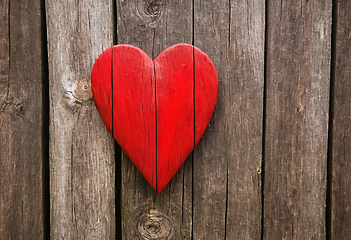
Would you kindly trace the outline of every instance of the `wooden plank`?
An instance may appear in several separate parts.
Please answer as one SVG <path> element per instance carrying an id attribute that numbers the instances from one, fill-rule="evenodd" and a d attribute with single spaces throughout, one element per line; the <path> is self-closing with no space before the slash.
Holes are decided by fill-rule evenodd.
<path id="1" fill-rule="evenodd" d="M 267 58 L 267 79 L 265 159 L 264 200 L 264 239 L 324 239 L 326 235 L 325 223 L 327 157 L 330 63 L 331 50 L 330 46 L 331 38 L 331 0 L 303 1 L 299 2 L 283 1 L 268 1 Z"/>
<path id="2" fill-rule="evenodd" d="M 194 79 L 193 74 L 194 70 L 193 55 L 194 50 L 193 46 L 189 44 L 185 45 L 178 44 L 163 51 L 154 61 L 155 68 L 156 90 L 156 115 L 157 133 L 157 156 L 156 160 L 157 166 L 157 191 L 159 194 L 177 172 L 194 148 L 194 89 Z"/>
<path id="3" fill-rule="evenodd" d="M 217 70 L 219 81 L 219 89 L 217 103 L 214 114 L 207 129 L 194 154 L 194 176 L 193 189 L 194 199 L 193 206 L 194 210 L 193 223 L 194 239 L 259 239 L 261 232 L 261 171 L 262 133 L 264 66 L 264 1 L 196 1 L 194 8 L 195 17 L 194 28 L 194 44 L 208 54 L 214 63 Z"/>
<path id="4" fill-rule="evenodd" d="M 123 239 L 166 239 L 171 236 L 175 239 L 191 239 L 191 224 L 192 198 L 191 191 L 192 187 L 191 174 L 192 168 L 191 157 L 186 160 L 183 166 L 162 192 L 158 195 L 141 175 L 125 154 L 122 154 L 122 223 Z M 174 44 L 183 42 L 186 43 L 191 43 L 192 39 L 192 8 L 191 1 L 183 0 L 173 1 L 169 0 L 161 1 L 157 0 L 143 1 L 132 0 L 134 1 L 117 1 L 117 35 L 119 44 L 126 43 L 138 47 L 144 51 L 154 60 L 161 51 Z"/>
<path id="5" fill-rule="evenodd" d="M 42 80 L 43 64 L 42 60 L 41 7 L 39 1 L 1 1 L 0 8 L 0 109 L 0 184 L 1 188 L 0 195 L 0 239 L 43 239 L 43 214 L 42 191 L 43 186 L 42 179 L 42 163 L 43 159 L 42 146 Z"/>
<path id="6" fill-rule="evenodd" d="M 351 158 L 351 123 L 350 119 L 351 113 L 350 105 L 351 99 L 351 63 L 349 59 L 351 54 L 351 5 L 349 1 L 337 1 L 335 18 L 335 26 L 333 25 L 335 37 L 335 65 L 333 71 L 334 84 L 333 103 L 332 145 L 332 192 L 331 201 L 332 205 L 331 220 L 331 239 L 348 239 L 351 234 L 351 175 L 350 177 L 351 166 L 350 162 Z"/>
<path id="7" fill-rule="evenodd" d="M 50 89 L 50 187 L 51 203 L 50 207 L 51 237 L 55 239 L 115 239 L 115 183 L 114 142 L 98 113 L 93 101 L 90 85 L 90 75 L 94 62 L 98 55 L 113 44 L 113 5 L 111 0 L 99 1 L 46 1 L 49 67 Z"/>

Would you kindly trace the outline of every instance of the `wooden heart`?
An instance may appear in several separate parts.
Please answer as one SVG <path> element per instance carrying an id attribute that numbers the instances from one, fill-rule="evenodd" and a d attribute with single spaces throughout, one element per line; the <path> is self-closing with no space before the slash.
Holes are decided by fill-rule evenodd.
<path id="1" fill-rule="evenodd" d="M 143 51 L 131 45 L 116 45 L 105 50 L 96 60 L 91 75 L 91 86 L 96 106 L 102 119 L 114 138 L 153 188 L 160 193 L 175 174 L 198 143 L 208 124 L 215 107 L 218 89 L 218 80 L 216 71 L 212 62 L 206 54 L 197 48 L 187 44 L 178 44 L 164 50 L 154 61 Z"/>

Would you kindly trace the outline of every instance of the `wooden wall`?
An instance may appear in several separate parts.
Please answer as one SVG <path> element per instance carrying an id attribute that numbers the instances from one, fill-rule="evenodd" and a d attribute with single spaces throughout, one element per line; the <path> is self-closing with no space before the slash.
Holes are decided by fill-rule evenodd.
<path id="1" fill-rule="evenodd" d="M 101 0 L 64 1 L 1 0 L 0 11 L 0 239 L 244 239 L 348 239 L 351 234 L 351 60 L 351 4 L 346 0 L 263 1 L 255 0 L 192 0 Z M 154 191 L 111 137 L 96 109 L 90 87 L 90 75 L 95 59 L 110 45 L 126 43 L 139 47 L 154 59 L 167 47 L 180 42 L 193 44 L 208 54 L 217 69 L 219 81 L 218 99 L 215 111 L 202 140 L 161 194 Z"/>

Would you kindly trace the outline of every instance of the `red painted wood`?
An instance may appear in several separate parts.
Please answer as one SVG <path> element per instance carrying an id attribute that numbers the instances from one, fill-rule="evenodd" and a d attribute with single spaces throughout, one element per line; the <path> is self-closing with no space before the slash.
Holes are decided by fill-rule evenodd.
<path id="1" fill-rule="evenodd" d="M 128 45 L 118 45 L 113 47 L 113 107 L 113 135 L 115 139 L 133 162 L 151 186 L 155 189 L 157 180 L 156 175 L 156 129 L 155 106 L 155 83 L 153 65 L 152 59 L 147 56 L 145 52 L 135 47 Z"/>
<path id="2" fill-rule="evenodd" d="M 157 108 L 157 192 L 161 192 L 162 190 L 182 165 L 187 157 L 194 148 L 194 111 L 193 88 L 194 77 L 193 76 L 193 45 L 175 45 L 163 51 L 155 60 Z"/>
<path id="3" fill-rule="evenodd" d="M 194 47 L 195 71 L 195 146 L 198 144 L 210 120 L 215 107 L 216 99 L 217 101 L 218 85 L 218 79 L 216 70 L 212 62 L 208 56 L 198 48 Z"/>
<path id="4" fill-rule="evenodd" d="M 177 44 L 165 50 L 153 61 L 141 49 L 128 45 L 119 45 L 109 48 L 101 54 L 94 64 L 91 77 L 91 82 L 94 99 L 98 110 L 105 124 L 115 139 L 153 188 L 160 193 L 182 165 L 187 157 L 198 143 L 213 113 L 217 97 L 218 81 L 216 70 L 207 55 L 197 48 L 187 44 Z"/>
<path id="5" fill-rule="evenodd" d="M 112 131 L 112 97 L 111 74 L 111 56 L 112 48 L 109 48 L 104 51 L 104 53 L 99 56 L 95 62 L 91 75 L 91 85 L 94 101 L 95 99 L 96 106 L 101 117 L 106 126 L 111 133 Z"/>

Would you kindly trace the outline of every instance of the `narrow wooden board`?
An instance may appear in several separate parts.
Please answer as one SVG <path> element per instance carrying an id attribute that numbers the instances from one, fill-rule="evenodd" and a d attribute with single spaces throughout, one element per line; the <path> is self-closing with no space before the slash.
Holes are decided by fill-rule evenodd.
<path id="1" fill-rule="evenodd" d="M 175 45 L 162 52 L 155 60 L 156 94 L 156 109 L 157 117 L 156 116 L 157 129 L 157 192 L 162 191 L 172 177 L 176 174 L 177 170 L 181 167 L 188 156 L 192 151 L 194 147 L 194 104 L 193 94 L 194 90 L 193 85 L 193 46 L 189 45 Z M 176 164 L 171 167 L 169 163 Z"/>
<path id="2" fill-rule="evenodd" d="M 95 59 L 107 48 L 113 44 L 113 5 L 111 0 L 97 1 L 46 1 L 50 91 L 50 205 L 51 239 L 115 239 L 115 173 L 114 142 L 98 113 L 93 101 L 90 85 L 90 75 Z"/>
<path id="3" fill-rule="evenodd" d="M 43 165 L 42 132 L 43 109 L 42 100 L 43 63 L 41 13 L 40 1 L 10 1 L 4 0 L 0 5 L 0 138 L 0 239 L 43 239 L 43 201 L 42 193 L 43 189 L 42 176 Z"/>
<path id="4" fill-rule="evenodd" d="M 331 0 L 304 1 L 296 2 L 275 0 L 268 2 L 267 41 L 267 79 L 265 161 L 264 198 L 264 220 L 263 239 L 326 239 L 326 188 L 328 127 L 330 64 L 331 48 Z"/>
<path id="5" fill-rule="evenodd" d="M 122 223 L 123 239 L 165 239 L 171 236 L 175 239 L 191 239 L 191 225 L 192 198 L 191 191 L 192 187 L 191 176 L 191 157 L 186 160 L 183 166 L 162 192 L 159 196 L 141 175 L 134 165 L 124 153 L 122 156 Z M 176 1 L 167 0 L 165 1 L 117 1 L 117 28 L 118 44 L 130 44 L 139 48 L 146 52 L 153 60 L 165 49 L 177 43 L 191 43 L 192 39 L 192 5 L 191 1 L 182 0 Z"/>
<path id="6" fill-rule="evenodd" d="M 261 165 L 262 143 L 263 94 L 264 78 L 264 1 L 195 1 L 194 12 L 194 44 L 208 54 L 212 60 L 217 70 L 219 81 L 218 97 L 214 115 L 202 139 L 199 143 L 194 153 L 193 180 L 193 239 L 259 239 L 261 232 Z"/>
<path id="7" fill-rule="evenodd" d="M 145 52 L 136 47 L 120 45 L 112 49 L 113 61 L 113 93 L 112 97 L 113 105 L 113 125 L 114 123 L 113 135 L 117 142 L 120 143 L 121 148 L 125 150 L 127 155 L 132 158 L 142 175 L 148 180 L 150 185 L 155 189 L 157 184 L 156 167 L 156 114 L 154 64 L 152 60 L 147 56 Z"/>
<path id="8" fill-rule="evenodd" d="M 331 162 L 332 160 L 331 178 L 332 182 L 331 209 L 331 239 L 349 239 L 351 235 L 351 178 L 350 174 L 351 170 L 351 122 L 350 118 L 351 114 L 350 104 L 351 98 L 351 63 L 350 59 L 351 53 L 351 43 L 350 39 L 351 35 L 351 5 L 349 1 L 337 1 L 335 18 L 335 26 L 333 23 L 333 28 L 336 28 L 334 33 L 335 41 L 335 65 L 333 71 L 334 77 L 333 107 L 333 120 L 331 132 L 332 132 L 332 143 L 331 147 L 332 154 Z"/>

